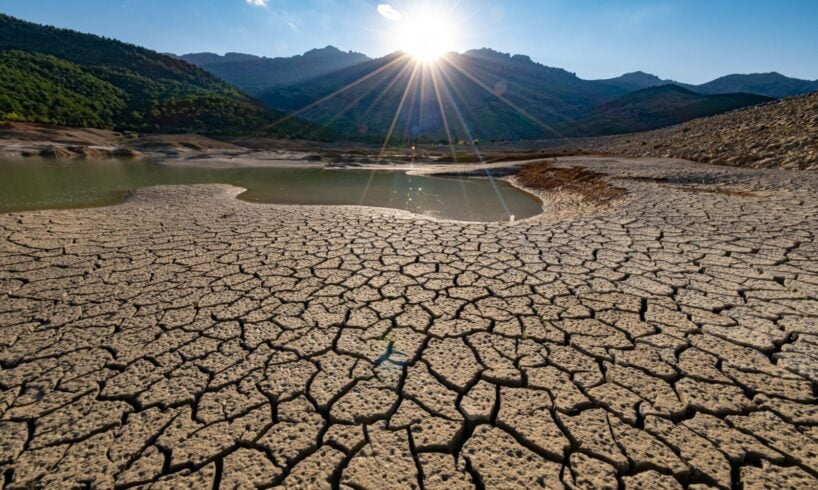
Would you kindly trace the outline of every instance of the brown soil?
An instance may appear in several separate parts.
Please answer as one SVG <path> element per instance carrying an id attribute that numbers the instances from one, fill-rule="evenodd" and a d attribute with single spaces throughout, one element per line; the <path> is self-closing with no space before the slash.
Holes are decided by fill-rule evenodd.
<path id="1" fill-rule="evenodd" d="M 452 154 L 445 154 L 441 157 L 435 159 L 436 162 L 443 163 L 492 163 L 518 161 L 537 159 L 565 157 L 568 156 L 588 156 L 591 154 L 580 150 L 567 149 L 563 150 L 548 150 L 517 152 L 489 152 L 478 155 L 472 151 Z"/>
<path id="2" fill-rule="evenodd" d="M 5 140 L 34 141 L 46 141 L 54 143 L 77 145 L 114 146 L 123 138 L 123 134 L 112 131 L 88 128 L 72 128 L 29 123 L 0 121 L 0 139 Z"/>
<path id="3" fill-rule="evenodd" d="M 566 191 L 580 194 L 584 200 L 599 203 L 606 203 L 622 197 L 628 192 L 624 189 L 614 186 L 609 183 L 603 174 L 591 171 L 583 167 L 576 166 L 567 168 L 556 167 L 550 162 L 534 162 L 522 166 L 516 175 L 522 185 L 534 189 L 548 191 Z"/>
<path id="4" fill-rule="evenodd" d="M 144 135 L 132 141 L 128 146 L 132 148 L 148 150 L 154 149 L 187 150 L 201 151 L 208 150 L 240 150 L 241 148 L 231 143 L 221 141 L 195 134 L 162 134 L 160 135 Z"/>
<path id="5" fill-rule="evenodd" d="M 51 146 L 41 150 L 36 155 L 44 158 L 59 159 L 85 158 L 90 159 L 131 158 L 138 158 L 142 156 L 140 152 L 131 149 L 119 148 L 113 150 L 105 148 L 84 146 Z M 34 153 L 24 152 L 22 156 L 34 156 Z"/>

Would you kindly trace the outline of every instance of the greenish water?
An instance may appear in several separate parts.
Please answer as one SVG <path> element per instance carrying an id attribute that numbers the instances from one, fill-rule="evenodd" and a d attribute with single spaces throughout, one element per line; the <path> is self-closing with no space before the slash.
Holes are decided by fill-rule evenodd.
<path id="1" fill-rule="evenodd" d="M 466 221 L 508 221 L 511 214 L 518 220 L 533 216 L 542 212 L 541 202 L 535 197 L 503 182 L 485 179 L 412 176 L 400 171 L 300 168 L 171 166 L 142 161 L 98 160 L 79 160 L 61 161 L 32 158 L 24 159 L 0 158 L 0 212 L 42 209 L 90 207 L 114 204 L 122 201 L 129 191 L 148 186 L 219 183 L 230 184 L 248 189 L 238 199 L 260 203 L 322 205 L 360 205 L 400 209 L 427 216 Z"/>

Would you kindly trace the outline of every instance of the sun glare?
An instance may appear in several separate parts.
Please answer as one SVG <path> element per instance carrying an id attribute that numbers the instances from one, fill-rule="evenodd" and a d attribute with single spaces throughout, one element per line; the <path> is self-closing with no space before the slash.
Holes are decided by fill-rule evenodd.
<path id="1" fill-rule="evenodd" d="M 412 13 L 404 17 L 397 25 L 397 41 L 399 49 L 407 53 L 419 62 L 428 63 L 433 63 L 446 53 L 456 50 L 455 42 L 456 38 L 455 25 L 444 12 L 433 10 L 426 10 Z"/>

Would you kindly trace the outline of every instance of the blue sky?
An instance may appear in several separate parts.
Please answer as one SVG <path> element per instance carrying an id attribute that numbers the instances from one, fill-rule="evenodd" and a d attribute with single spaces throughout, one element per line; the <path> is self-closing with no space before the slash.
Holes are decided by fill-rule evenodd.
<path id="1" fill-rule="evenodd" d="M 698 84 L 725 74 L 776 71 L 799 78 L 818 79 L 818 0 L 507 0 L 237 0 L 0 0 L 0 12 L 30 20 L 113 37 L 164 52 L 182 53 L 207 51 L 218 52 L 234 51 L 269 56 L 288 56 L 331 44 L 345 50 L 356 50 L 376 57 L 398 49 L 391 34 L 397 23 L 378 13 L 378 4 L 389 4 L 396 12 L 409 12 L 423 4 L 447 3 L 447 22 L 457 24 L 456 50 L 490 47 L 500 51 L 527 54 L 536 61 L 572 71 L 584 78 L 605 78 L 640 69 L 667 78 Z"/>

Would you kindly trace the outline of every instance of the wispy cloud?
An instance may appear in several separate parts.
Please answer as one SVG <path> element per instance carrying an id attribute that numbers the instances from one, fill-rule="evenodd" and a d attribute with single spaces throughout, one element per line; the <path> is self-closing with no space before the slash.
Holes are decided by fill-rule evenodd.
<path id="1" fill-rule="evenodd" d="M 269 0 L 246 0 L 246 3 L 252 5 L 262 7 L 267 7 L 269 2 Z"/>
<path id="2" fill-rule="evenodd" d="M 389 20 L 393 21 L 397 21 L 402 18 L 402 14 L 398 11 L 388 4 L 379 4 L 377 8 L 379 14 Z"/>
<path id="3" fill-rule="evenodd" d="M 289 21 L 288 24 L 292 31 L 297 32 L 299 32 L 299 30 L 295 23 L 291 21 Z"/>

